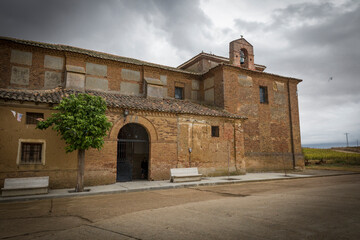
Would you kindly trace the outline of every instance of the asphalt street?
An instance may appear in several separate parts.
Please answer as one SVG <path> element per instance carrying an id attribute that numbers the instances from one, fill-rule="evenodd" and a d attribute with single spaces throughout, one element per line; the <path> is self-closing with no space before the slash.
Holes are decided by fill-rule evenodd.
<path id="1" fill-rule="evenodd" d="M 333 176 L 314 178 L 282 180 L 175 189 L 88 196 L 72 198 L 62 198 L 15 202 L 0 203 L 0 239 L 360 239 L 360 173 L 355 175 Z"/>

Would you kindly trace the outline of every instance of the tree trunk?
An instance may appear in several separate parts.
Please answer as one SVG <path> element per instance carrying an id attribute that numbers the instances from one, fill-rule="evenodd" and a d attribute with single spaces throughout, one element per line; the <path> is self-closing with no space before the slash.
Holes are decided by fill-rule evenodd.
<path id="1" fill-rule="evenodd" d="M 85 156 L 85 150 L 83 149 L 78 149 L 78 163 L 77 180 L 77 185 L 75 191 L 78 192 L 83 192 L 84 190 L 84 174 Z"/>

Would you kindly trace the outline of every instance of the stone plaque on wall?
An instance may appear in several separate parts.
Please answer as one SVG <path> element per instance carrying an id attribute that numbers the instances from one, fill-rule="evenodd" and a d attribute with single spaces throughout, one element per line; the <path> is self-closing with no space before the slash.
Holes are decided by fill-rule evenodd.
<path id="1" fill-rule="evenodd" d="M 11 78 L 10 83 L 14 84 L 23 85 L 29 85 L 29 72 L 30 72 L 29 68 L 28 68 L 13 66 L 12 69 Z"/>
<path id="2" fill-rule="evenodd" d="M 166 87 L 167 83 L 167 75 L 160 75 L 160 79 L 164 86 L 165 85 Z"/>
<path id="3" fill-rule="evenodd" d="M 67 65 L 66 66 L 66 71 L 69 72 L 81 73 L 85 73 L 85 71 L 84 67 L 79 66 Z"/>
<path id="4" fill-rule="evenodd" d="M 253 82 L 251 77 L 244 75 L 239 74 L 238 77 L 238 81 L 241 86 L 245 87 L 249 87 L 253 86 Z"/>
<path id="5" fill-rule="evenodd" d="M 192 89 L 195 90 L 199 90 L 200 88 L 200 84 L 198 80 L 192 80 Z"/>
<path id="6" fill-rule="evenodd" d="M 92 63 L 86 63 L 86 73 L 90 75 L 101 76 L 107 76 L 107 66 L 105 65 L 96 64 Z"/>
<path id="7" fill-rule="evenodd" d="M 214 102 L 214 88 L 210 89 L 209 89 L 205 91 L 205 101 L 208 102 Z"/>
<path id="8" fill-rule="evenodd" d="M 66 79 L 66 88 L 71 88 L 79 90 L 84 90 L 85 82 L 85 76 L 84 74 L 69 72 L 67 72 Z"/>
<path id="9" fill-rule="evenodd" d="M 163 88 L 162 86 L 150 85 L 148 83 L 147 88 L 147 97 L 162 98 L 164 98 L 164 93 Z"/>
<path id="10" fill-rule="evenodd" d="M 60 57 L 53 56 L 47 55 L 45 55 L 44 62 L 45 69 L 46 68 L 54 69 L 58 70 L 62 70 L 63 68 L 64 62 L 64 58 Z"/>
<path id="11" fill-rule="evenodd" d="M 32 53 L 30 52 L 28 52 L 17 50 L 12 49 L 11 52 L 11 60 L 10 58 L 11 63 L 15 63 L 20 64 L 31 66 L 32 64 Z"/>
<path id="12" fill-rule="evenodd" d="M 276 91 L 283 92 L 285 89 L 284 83 L 280 82 L 277 82 L 277 81 L 273 83 L 273 87 L 274 91 Z"/>
<path id="13" fill-rule="evenodd" d="M 59 72 L 47 71 L 45 73 L 45 80 L 44 87 L 47 88 L 54 88 L 60 86 L 61 86 L 62 75 L 63 74 Z"/>
<path id="14" fill-rule="evenodd" d="M 139 88 L 139 84 L 126 82 L 121 82 L 120 87 L 120 92 L 121 94 L 130 95 L 140 95 Z"/>
<path id="15" fill-rule="evenodd" d="M 85 88 L 89 90 L 103 90 L 107 91 L 108 89 L 108 80 L 106 79 L 91 77 L 86 77 L 86 81 Z"/>
<path id="16" fill-rule="evenodd" d="M 136 81 L 140 81 L 140 73 L 139 71 L 135 71 L 127 69 L 122 69 L 121 74 L 121 78 L 127 80 Z"/>
<path id="17" fill-rule="evenodd" d="M 204 89 L 206 89 L 210 88 L 214 86 L 214 77 L 210 77 L 210 78 L 205 79 L 204 84 Z"/>

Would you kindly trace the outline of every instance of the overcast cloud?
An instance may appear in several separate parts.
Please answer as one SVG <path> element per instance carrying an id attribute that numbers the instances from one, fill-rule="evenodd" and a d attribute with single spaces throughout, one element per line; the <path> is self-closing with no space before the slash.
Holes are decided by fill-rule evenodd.
<path id="1" fill-rule="evenodd" d="M 251 1 L 209 0 L 198 1 L 190 0 L 136 1 L 132 0 L 118 1 L 79 1 L 1 0 L 0 5 L 0 35 L 5 36 L 37 41 L 70 45 L 134 58 L 175 67 L 202 51 L 228 57 L 228 43 L 242 35 L 254 46 L 256 63 L 266 65 L 268 72 L 304 79 L 299 85 L 299 99 L 302 140 L 303 144 L 341 142 L 345 143 L 345 132 L 350 133 L 349 138 L 352 144 L 356 144 L 356 140 L 360 138 L 360 64 L 360 2 L 348 0 L 341 1 L 279 0 L 255 0 Z"/>

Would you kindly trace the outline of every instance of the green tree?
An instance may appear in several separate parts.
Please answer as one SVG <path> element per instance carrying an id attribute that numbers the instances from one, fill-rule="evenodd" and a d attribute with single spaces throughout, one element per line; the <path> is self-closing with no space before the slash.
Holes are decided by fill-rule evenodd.
<path id="1" fill-rule="evenodd" d="M 59 104 L 53 108 L 59 112 L 53 113 L 51 117 L 43 121 L 39 121 L 37 125 L 37 129 L 46 129 L 50 127 L 61 135 L 61 139 L 65 140 L 67 146 L 65 147 L 66 153 L 78 150 L 78 161 L 77 184 L 75 191 L 81 193 L 84 189 L 84 176 L 85 150 L 92 148 L 101 149 L 104 143 L 104 138 L 111 127 L 112 124 L 108 121 L 105 114 L 106 108 L 106 101 L 100 97 L 82 93 L 77 95 L 72 94 L 67 98 L 63 98 Z"/>

